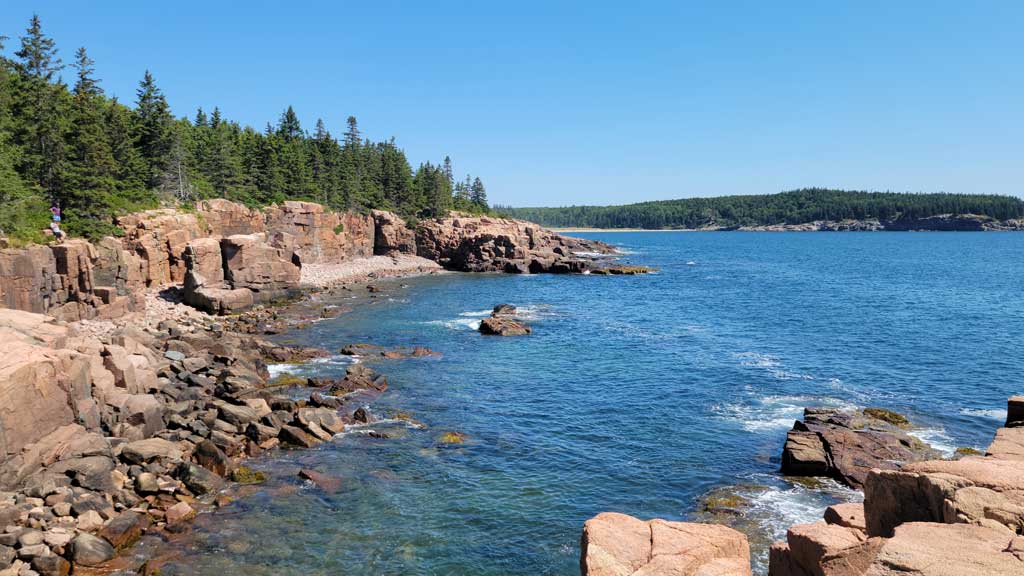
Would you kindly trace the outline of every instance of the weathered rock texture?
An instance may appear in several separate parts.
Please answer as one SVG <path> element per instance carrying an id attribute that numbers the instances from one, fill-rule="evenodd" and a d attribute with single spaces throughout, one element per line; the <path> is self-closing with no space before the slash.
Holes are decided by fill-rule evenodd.
<path id="1" fill-rule="evenodd" d="M 0 572 L 13 565 L 17 574 L 29 574 L 28 565 L 40 573 L 93 573 L 84 568 L 102 565 L 149 530 L 177 532 L 232 479 L 260 482 L 260 474 L 238 468 L 238 460 L 280 445 L 313 446 L 345 430 L 346 421 L 357 420 L 367 401 L 386 387 L 384 379 L 365 366 L 355 365 L 344 381 L 345 398 L 326 395 L 336 382 L 309 383 L 318 388 L 308 401 L 279 396 L 267 384 L 265 357 L 308 358 L 327 353 L 321 350 L 287 349 L 261 340 L 231 333 L 205 318 L 188 324 L 168 321 L 138 329 L 130 321 L 99 338 L 78 330 L 88 327 L 60 322 L 42 314 L 0 309 L 0 339 L 6 352 L 0 359 Z M 122 569 L 103 565 L 101 574 Z"/>
<path id="2" fill-rule="evenodd" d="M 449 217 L 420 222 L 416 232 L 417 255 L 437 262 L 449 269 L 478 272 L 499 271 L 518 273 L 577 273 L 585 271 L 593 260 L 580 256 L 576 253 L 612 253 L 613 249 L 601 243 L 562 236 L 525 221 L 485 217 L 473 217 L 456 213 Z"/>
<path id="3" fill-rule="evenodd" d="M 669 576 L 749 576 L 751 572 L 749 558 L 749 547 L 746 536 L 730 528 L 718 525 L 671 522 L 659 519 L 644 521 L 624 514 L 605 512 L 585 522 L 581 543 L 581 573 L 585 576 Z"/>
<path id="4" fill-rule="evenodd" d="M 787 532 L 787 541 L 774 543 L 770 552 L 769 576 L 945 576 L 1024 575 L 1024 457 L 1018 432 L 1023 428 L 1002 428 L 984 457 L 969 456 L 958 460 L 932 460 L 909 463 L 898 469 L 872 469 L 864 482 L 864 503 L 835 506 L 825 512 L 825 522 L 794 526 Z M 1015 398 L 1010 400 L 1011 423 L 1019 421 L 1013 414 Z"/>
<path id="5" fill-rule="evenodd" d="M 527 222 L 456 214 L 451 217 L 422 222 L 415 232 L 397 215 L 379 210 L 366 214 L 332 212 L 315 203 L 291 201 L 257 210 L 219 198 L 198 202 L 193 212 L 159 209 L 119 217 L 116 223 L 124 229 L 124 238 L 107 237 L 96 244 L 74 239 L 57 245 L 0 250 L 0 304 L 8 308 L 47 314 L 67 320 L 114 318 L 145 307 L 144 289 L 184 284 L 186 301 L 199 308 L 216 313 L 236 312 L 257 303 L 286 296 L 299 287 L 299 266 L 328 265 L 376 255 L 419 255 L 454 270 L 479 271 L 578 273 L 593 268 L 594 258 L 578 254 L 610 253 L 614 250 L 601 243 L 564 237 Z"/>
<path id="6" fill-rule="evenodd" d="M 787 475 L 831 477 L 853 487 L 861 487 L 872 468 L 895 469 L 904 464 L 941 456 L 918 439 L 901 430 L 899 426 L 873 416 L 871 411 L 857 412 L 832 408 L 806 408 L 803 421 L 797 421 L 788 434 L 782 457 L 782 472 Z"/>
<path id="7" fill-rule="evenodd" d="M 109 238 L 96 245 L 80 240 L 72 240 L 50 246 L 30 246 L 25 248 L 0 250 L 0 303 L 6 308 L 46 314 L 70 321 L 97 318 L 113 318 L 144 307 L 142 265 L 141 259 L 121 247 L 117 239 Z"/>

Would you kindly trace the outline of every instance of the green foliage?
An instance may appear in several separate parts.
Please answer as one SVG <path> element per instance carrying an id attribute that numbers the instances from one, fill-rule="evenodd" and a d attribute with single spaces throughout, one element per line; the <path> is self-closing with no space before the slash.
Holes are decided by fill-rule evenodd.
<path id="1" fill-rule="evenodd" d="M 33 17 L 12 60 L 4 56 L 4 38 L 0 36 L 0 231 L 13 238 L 40 242 L 50 219 L 50 205 L 59 204 L 63 213 L 62 229 L 69 234 L 94 237 L 118 231 L 111 223 L 116 214 L 164 205 L 189 206 L 199 199 L 219 197 L 257 207 L 292 199 L 317 201 L 334 210 L 389 209 L 409 218 L 443 214 L 460 204 L 452 199 L 451 160 L 446 158 L 443 170 L 427 162 L 414 173 L 403 151 L 391 140 L 376 143 L 363 138 L 355 116 L 348 117 L 342 141 L 333 137 L 321 119 L 311 135 L 303 129 L 296 111 L 290 106 L 262 132 L 224 118 L 219 108 L 197 111 L 193 119 L 175 118 L 154 76 L 147 70 L 139 84 L 133 108 L 104 95 L 93 62 L 83 47 L 75 51 L 73 88 L 61 83 L 62 64 L 55 41 L 44 34 L 39 17 Z M 483 184 L 478 180 L 477 203 L 468 202 L 473 210 L 487 210 Z"/>
<path id="2" fill-rule="evenodd" d="M 1024 200 L 1008 196 L 949 194 L 922 194 L 879 192 L 857 192 L 812 188 L 771 195 L 734 196 L 658 201 L 619 206 L 576 206 L 556 208 L 525 208 L 495 207 L 501 213 L 555 227 L 633 228 L 650 229 L 689 229 L 705 227 L 729 227 L 807 223 L 822 220 L 835 221 L 877 219 L 883 221 L 920 218 L 946 214 L 972 214 L 1002 220 L 1024 217 Z"/>
<path id="3" fill-rule="evenodd" d="M 334 234 L 342 234 L 344 231 L 344 224 L 339 223 L 339 224 L 334 227 L 333 230 Z"/>

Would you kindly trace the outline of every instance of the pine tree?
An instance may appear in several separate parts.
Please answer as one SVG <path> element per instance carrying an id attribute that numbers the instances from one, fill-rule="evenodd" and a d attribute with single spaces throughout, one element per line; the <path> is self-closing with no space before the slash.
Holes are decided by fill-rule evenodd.
<path id="1" fill-rule="evenodd" d="M 67 113 L 62 109 L 67 103 L 67 90 L 54 76 L 64 68 L 54 41 L 43 34 L 39 17 L 34 14 L 25 35 L 21 40 L 21 49 L 14 54 L 19 58 L 17 68 L 22 80 L 15 104 L 15 114 L 24 119 L 19 125 L 15 135 L 16 143 L 21 145 L 23 152 L 20 162 L 20 170 L 39 183 L 55 201 L 60 190 L 64 156 L 64 134 L 67 122 Z"/>
<path id="2" fill-rule="evenodd" d="M 153 198 L 146 186 L 148 167 L 138 147 L 132 112 L 115 99 L 110 101 L 105 114 L 105 123 L 108 141 L 117 166 L 116 175 L 119 196 L 130 203 L 151 203 Z"/>
<path id="3" fill-rule="evenodd" d="M 475 205 L 478 209 L 487 210 L 488 206 L 487 202 L 486 191 L 481 179 L 478 177 L 473 180 L 470 191 L 470 202 Z"/>
<path id="4" fill-rule="evenodd" d="M 278 135 L 282 136 L 287 141 L 293 141 L 298 139 L 303 135 L 300 123 L 291 105 L 282 113 L 278 127 Z"/>
<path id="5" fill-rule="evenodd" d="M 157 86 L 151 74 L 147 69 L 137 91 L 137 107 L 135 112 L 139 147 L 141 154 L 148 166 L 147 183 L 151 188 L 158 188 L 167 181 L 168 171 L 178 172 L 179 165 L 172 166 L 171 152 L 176 140 L 172 125 L 173 119 L 169 111 L 169 107 L 163 94 Z M 173 173 L 173 181 L 181 180 Z"/>
<path id="6" fill-rule="evenodd" d="M 68 150 L 66 184 L 60 198 L 69 233 L 89 235 L 102 233 L 105 229 L 102 225 L 110 216 L 116 200 L 118 167 L 110 142 L 106 127 L 106 103 L 94 74 L 94 64 L 83 47 L 76 52 L 75 68 L 77 77 L 71 109 L 71 128 L 68 133 Z"/>

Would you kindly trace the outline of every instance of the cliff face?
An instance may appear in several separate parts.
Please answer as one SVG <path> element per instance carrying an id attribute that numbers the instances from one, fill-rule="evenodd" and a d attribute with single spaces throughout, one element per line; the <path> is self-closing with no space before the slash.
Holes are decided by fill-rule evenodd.
<path id="1" fill-rule="evenodd" d="M 456 214 L 448 218 L 423 221 L 414 232 L 399 216 L 382 210 L 366 214 L 330 212 L 317 203 L 291 201 L 258 210 L 221 199 L 198 202 L 194 213 L 163 208 L 120 217 L 116 223 L 125 230 L 122 238 L 108 237 L 95 244 L 73 239 L 57 245 L 0 250 L 0 303 L 7 308 L 43 313 L 65 320 L 114 318 L 143 308 L 145 289 L 171 285 L 184 285 L 188 303 L 214 313 L 230 313 L 257 303 L 288 295 L 298 288 L 302 265 L 330 265 L 375 255 L 414 254 L 437 262 L 446 268 L 463 271 L 548 272 L 584 272 L 590 261 L 576 253 L 611 253 L 611 248 L 600 243 L 564 237 L 527 222 Z"/>
<path id="2" fill-rule="evenodd" d="M 584 272 L 590 260 L 578 256 L 583 253 L 613 253 L 612 248 L 602 243 L 563 236 L 526 221 L 484 217 L 476 217 L 455 213 L 452 217 L 423 221 L 416 231 L 416 251 L 419 256 L 433 260 L 450 269 L 475 272 L 496 271 L 519 273 L 551 272 L 555 273 Z"/>

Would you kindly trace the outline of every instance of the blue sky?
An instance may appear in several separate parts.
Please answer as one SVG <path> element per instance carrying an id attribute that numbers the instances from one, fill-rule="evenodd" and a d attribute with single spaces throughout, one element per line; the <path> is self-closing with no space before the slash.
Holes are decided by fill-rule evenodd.
<path id="1" fill-rule="evenodd" d="M 774 192 L 808 185 L 859 189 L 1024 194 L 1024 1 L 864 1 L 852 2 L 279 2 L 103 2 L 11 1 L 0 3 L 0 34 L 9 35 L 9 53 L 35 11 L 69 63 L 77 46 L 88 48 L 106 90 L 129 102 L 145 69 L 151 69 L 178 116 L 219 106 L 227 117 L 261 128 L 292 104 L 308 129 L 320 117 L 339 135 L 348 115 L 356 115 L 365 134 L 377 140 L 394 136 L 414 163 L 452 156 L 457 174 L 469 172 L 484 178 L 492 202 L 517 205 L 602 204 L 685 197 Z"/>

